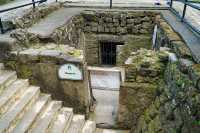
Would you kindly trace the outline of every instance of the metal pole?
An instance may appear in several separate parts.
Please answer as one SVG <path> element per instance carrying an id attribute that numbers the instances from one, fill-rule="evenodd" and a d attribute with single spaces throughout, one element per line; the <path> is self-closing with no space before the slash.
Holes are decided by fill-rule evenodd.
<path id="1" fill-rule="evenodd" d="M 112 7 L 112 0 L 110 0 L 110 10 Z"/>
<path id="2" fill-rule="evenodd" d="M 170 7 L 171 8 L 172 8 L 173 2 L 173 0 L 171 0 Z"/>
<path id="3" fill-rule="evenodd" d="M 33 6 L 34 10 L 36 6 L 35 4 L 35 0 L 32 0 Z"/>
<path id="4" fill-rule="evenodd" d="M 0 28 L 2 35 L 4 32 L 3 24 L 1 19 L 1 17 L 0 20 Z"/>
<path id="5" fill-rule="evenodd" d="M 187 6 L 187 2 L 186 4 L 187 0 L 185 0 L 184 5 L 183 13 L 182 16 L 181 21 L 182 23 L 185 17 L 186 10 Z"/>

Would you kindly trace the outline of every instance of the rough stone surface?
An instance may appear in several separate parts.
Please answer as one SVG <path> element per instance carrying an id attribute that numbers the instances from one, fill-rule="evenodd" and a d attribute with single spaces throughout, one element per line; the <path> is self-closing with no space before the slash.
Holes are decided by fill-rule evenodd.
<path id="1" fill-rule="evenodd" d="M 163 85 L 164 83 L 162 79 L 165 67 L 165 63 L 167 60 L 167 55 L 164 53 L 160 52 L 156 52 L 149 50 L 142 49 L 135 52 L 133 52 L 131 56 L 130 55 L 131 60 L 129 64 L 125 64 L 125 69 L 126 77 L 125 82 L 121 84 L 120 89 L 119 103 L 118 120 L 117 119 L 119 126 L 120 126 L 124 128 L 132 128 L 136 127 L 139 117 L 144 113 L 145 109 L 149 107 L 154 100 L 159 91 L 159 87 Z"/>
<path id="2" fill-rule="evenodd" d="M 11 59 L 4 64 L 8 68 L 16 70 L 18 77 L 22 78 L 26 78 L 30 79 L 31 84 L 38 85 L 40 86 L 42 91 L 52 94 L 52 98 L 64 101 L 64 105 L 71 107 L 74 107 L 75 112 L 83 113 L 88 114 L 89 102 L 88 86 L 87 73 L 83 62 L 82 51 L 66 45 L 62 45 L 48 44 L 50 45 L 34 47 L 30 49 L 19 52 Z M 66 63 L 72 63 L 79 67 L 83 72 L 84 80 L 79 81 L 65 80 L 60 80 L 57 73 L 59 66 Z M 67 57 L 69 58 L 64 58 L 64 56 Z"/>

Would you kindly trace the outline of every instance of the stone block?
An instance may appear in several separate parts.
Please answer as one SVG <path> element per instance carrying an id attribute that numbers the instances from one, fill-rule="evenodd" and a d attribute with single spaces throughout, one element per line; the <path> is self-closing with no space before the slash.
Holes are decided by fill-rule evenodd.
<path id="1" fill-rule="evenodd" d="M 47 63 L 49 62 L 56 63 L 58 62 L 58 58 L 61 54 L 61 52 L 56 50 L 44 50 L 39 53 L 40 62 Z"/>
<path id="2" fill-rule="evenodd" d="M 185 43 L 181 41 L 172 41 L 171 43 L 172 47 L 179 58 L 183 58 L 192 59 L 192 55 L 189 49 Z"/>
<path id="3" fill-rule="evenodd" d="M 20 62 L 24 63 L 33 62 L 37 62 L 41 59 L 39 59 L 39 55 L 40 51 L 38 50 L 33 49 L 30 49 L 26 50 L 19 52 L 18 58 Z"/>

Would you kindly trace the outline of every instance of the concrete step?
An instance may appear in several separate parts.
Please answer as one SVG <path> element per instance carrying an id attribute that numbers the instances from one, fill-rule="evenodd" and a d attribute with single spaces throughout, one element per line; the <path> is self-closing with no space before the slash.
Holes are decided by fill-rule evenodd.
<path id="1" fill-rule="evenodd" d="M 0 63 L 0 70 L 3 70 L 4 68 L 4 64 L 2 63 Z"/>
<path id="2" fill-rule="evenodd" d="M 40 92 L 40 91 L 39 87 L 30 86 L 24 93 L 24 94 L 10 109 L 1 117 L 0 122 L 0 132 L 10 132 L 14 127 L 17 122 L 18 121 L 19 121 L 27 110 L 31 107 L 38 97 Z"/>
<path id="3" fill-rule="evenodd" d="M 77 133 L 81 132 L 85 122 L 85 116 L 83 115 L 74 115 L 70 126 L 68 130 L 67 129 L 67 133 Z"/>
<path id="4" fill-rule="evenodd" d="M 96 133 L 129 133 L 131 131 L 129 130 L 117 130 L 109 129 L 105 129 L 97 128 L 95 132 Z"/>
<path id="5" fill-rule="evenodd" d="M 85 123 L 85 124 L 82 130 L 82 133 L 95 133 L 96 127 L 96 123 L 93 121 L 87 120 Z"/>
<path id="6" fill-rule="evenodd" d="M 62 104 L 62 102 L 60 101 L 51 101 L 46 109 L 43 114 L 42 113 L 40 117 L 39 115 L 39 117 L 35 122 L 32 127 L 28 132 L 31 133 L 45 133 L 48 129 L 50 127 L 51 123 L 56 117 L 60 108 L 61 108 Z"/>
<path id="7" fill-rule="evenodd" d="M 22 93 L 23 94 L 25 90 L 25 88 L 27 88 L 29 84 L 28 80 L 19 79 L 15 81 L 12 84 L 6 88 L 4 92 L 3 90 L 1 97 L 0 95 L 0 116 L 5 113 L 14 102 L 21 97 Z"/>
<path id="8" fill-rule="evenodd" d="M 48 106 L 46 106 L 50 100 L 51 99 L 50 96 L 51 95 L 43 94 L 41 95 L 40 96 L 36 102 L 33 106 L 33 107 L 29 109 L 25 115 L 24 115 L 22 119 L 18 124 L 14 130 L 11 132 L 16 133 L 23 133 L 28 131 L 28 130 L 36 119 L 38 118 L 39 114 L 41 114 L 45 108 Z"/>
<path id="9" fill-rule="evenodd" d="M 47 17 L 43 19 L 39 22 L 38 23 L 33 25 L 32 27 L 28 28 L 28 32 L 36 35 L 40 38 L 42 39 L 46 39 L 50 38 L 52 33 L 58 28 L 66 24 L 72 17 L 73 16 L 81 11 L 81 9 L 69 8 L 60 8 L 59 10 L 55 11 L 47 16 Z"/>
<path id="10" fill-rule="evenodd" d="M 59 113 L 56 119 L 53 123 L 49 131 L 51 133 L 64 133 L 64 131 L 68 129 L 73 117 L 73 109 L 71 108 L 63 107 Z"/>
<path id="11" fill-rule="evenodd" d="M 2 71 L 2 73 L 0 75 L 0 95 L 2 93 L 4 89 L 17 79 L 17 76 L 15 71 Z"/>

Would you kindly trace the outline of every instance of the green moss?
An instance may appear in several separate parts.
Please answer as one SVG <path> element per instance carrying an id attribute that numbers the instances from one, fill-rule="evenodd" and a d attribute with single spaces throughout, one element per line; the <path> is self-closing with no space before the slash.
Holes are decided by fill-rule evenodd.
<path id="1" fill-rule="evenodd" d="M 16 70 L 16 61 L 8 61 L 4 62 L 5 67 L 12 70 Z"/>
<path id="2" fill-rule="evenodd" d="M 17 72 L 19 77 L 22 78 L 27 79 L 31 77 L 32 75 L 32 71 L 30 67 L 30 65 L 24 64 L 17 64 Z"/>
<path id="3" fill-rule="evenodd" d="M 178 87 L 181 87 L 188 86 L 192 85 L 192 81 L 190 80 L 189 80 L 188 76 L 182 73 L 179 69 L 177 63 L 171 63 L 170 66 L 171 64 L 171 68 L 173 79 L 173 80 Z"/>

